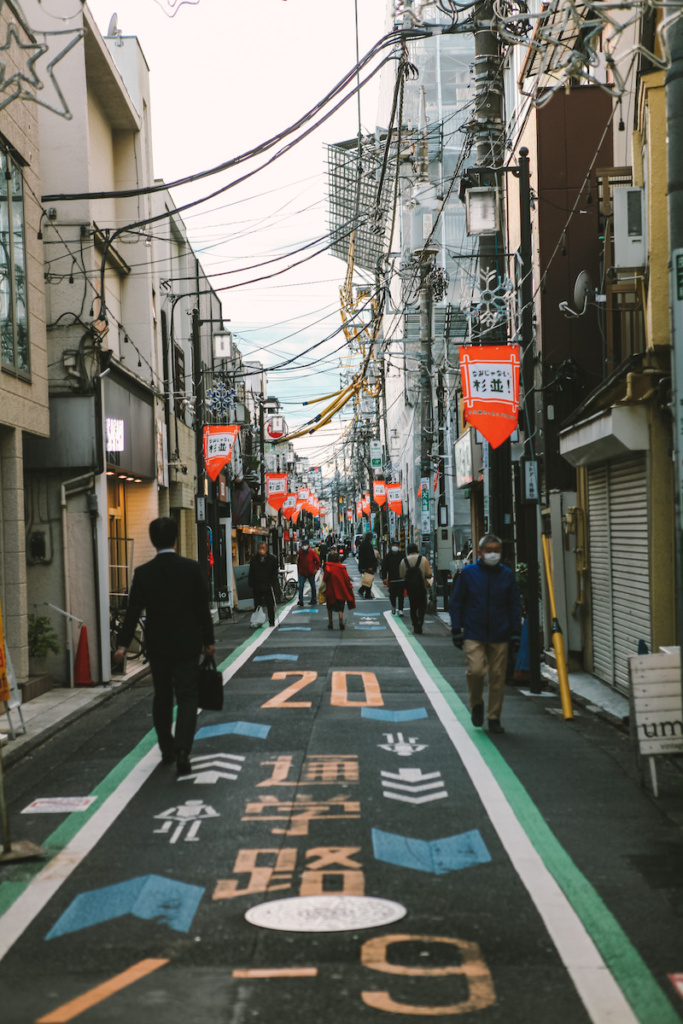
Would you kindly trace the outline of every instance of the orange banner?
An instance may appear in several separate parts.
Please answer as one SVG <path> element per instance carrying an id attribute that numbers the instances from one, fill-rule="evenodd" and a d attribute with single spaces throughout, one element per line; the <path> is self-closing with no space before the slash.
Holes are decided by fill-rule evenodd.
<path id="1" fill-rule="evenodd" d="M 463 395 L 465 420 L 477 428 L 493 448 L 498 448 L 518 427 L 520 363 L 520 351 L 518 345 L 500 346 L 470 346 L 460 347 L 460 365 Z"/>
<path id="2" fill-rule="evenodd" d="M 297 499 L 296 493 L 288 493 L 286 496 L 282 506 L 282 513 L 286 520 L 290 520 L 292 517 L 296 507 Z"/>
<path id="3" fill-rule="evenodd" d="M 381 480 L 373 481 L 373 498 L 377 505 L 381 507 L 386 501 L 386 488 L 385 481 Z"/>
<path id="4" fill-rule="evenodd" d="M 386 484 L 387 497 L 389 509 L 396 514 L 401 515 L 402 513 L 402 485 L 399 483 Z"/>
<path id="5" fill-rule="evenodd" d="M 369 493 L 365 493 L 363 497 L 361 504 L 362 511 L 365 515 L 370 516 L 370 510 L 371 512 L 370 503 L 370 497 Z"/>
<path id="6" fill-rule="evenodd" d="M 267 501 L 276 511 L 281 509 L 287 496 L 288 484 L 288 477 L 287 473 L 265 473 L 266 485 Z"/>
<path id="7" fill-rule="evenodd" d="M 239 425 L 206 425 L 203 430 L 203 448 L 206 471 L 210 478 L 215 481 L 224 466 L 230 462 L 235 441 L 240 429 Z"/>

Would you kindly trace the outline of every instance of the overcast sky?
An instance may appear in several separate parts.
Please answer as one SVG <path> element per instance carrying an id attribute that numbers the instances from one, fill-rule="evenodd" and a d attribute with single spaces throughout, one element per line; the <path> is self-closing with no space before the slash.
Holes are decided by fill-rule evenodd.
<path id="1" fill-rule="evenodd" d="M 150 68 L 155 175 L 170 180 L 213 166 L 250 148 L 290 125 L 311 108 L 356 62 L 355 0 L 203 0 L 178 6 L 178 0 L 88 0 L 103 35 L 114 12 L 123 35 L 137 35 Z M 274 257 L 327 233 L 324 144 L 355 137 L 359 114 L 355 98 L 293 151 L 237 188 L 185 215 L 186 224 L 206 271 L 223 271 Z M 346 265 L 325 254 L 282 276 L 222 294 L 224 314 L 239 337 L 241 350 L 269 365 L 309 346 L 339 327 L 339 288 Z M 269 392 L 291 403 L 331 391 L 340 378 L 336 355 L 316 367 L 272 375 Z M 386 0 L 358 0 L 361 56 L 384 34 Z M 378 88 L 373 83 L 362 92 L 361 110 L 363 129 L 373 131 L 376 125 Z M 175 192 L 177 204 L 212 190 L 231 178 L 226 175 Z M 310 416 L 298 403 L 285 406 L 290 426 Z M 330 351 L 340 345 L 339 337 L 326 348 Z"/>

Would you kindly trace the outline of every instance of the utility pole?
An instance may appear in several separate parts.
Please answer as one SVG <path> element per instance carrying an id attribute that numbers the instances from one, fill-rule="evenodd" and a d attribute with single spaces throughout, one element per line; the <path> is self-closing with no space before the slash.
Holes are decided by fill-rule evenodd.
<path id="1" fill-rule="evenodd" d="M 204 397 L 202 359 L 201 353 L 200 312 L 197 304 L 192 310 L 193 391 L 194 399 L 196 479 L 196 507 L 195 511 L 197 532 L 197 558 L 206 579 L 208 576 L 208 567 L 206 533 L 208 510 L 208 503 L 206 499 L 203 444 L 203 420 L 202 413 Z M 203 506 L 204 518 L 199 518 Z"/>
<path id="2" fill-rule="evenodd" d="M 432 381 L 431 377 L 432 359 L 432 288 L 431 284 L 432 254 L 427 248 L 421 251 L 421 279 L 419 297 L 420 325 L 420 420 L 419 425 L 421 446 L 420 451 L 420 473 L 421 497 L 417 505 L 420 510 L 419 528 L 421 553 L 433 564 L 433 554 L 432 550 L 433 532 L 431 518 L 431 464 L 433 437 Z"/>
<path id="3" fill-rule="evenodd" d="M 673 441 L 675 473 L 675 515 L 677 642 L 683 651 L 683 21 L 678 18 L 668 30 L 667 39 L 671 60 L 665 79 L 668 147 L 668 176 L 669 246 L 672 262 L 671 289 L 672 320 Z"/>
<path id="4" fill-rule="evenodd" d="M 479 172 L 479 185 L 498 188 L 498 172 L 494 169 L 502 166 L 504 155 L 504 134 L 502 68 L 502 56 L 499 36 L 491 28 L 494 17 L 493 0 L 479 0 L 474 12 L 475 72 L 475 125 L 477 165 L 482 168 Z M 489 448 L 489 530 L 502 536 L 504 557 L 509 559 L 513 553 L 511 447 L 507 440 L 497 448 Z M 481 291 L 496 291 L 504 277 L 504 233 L 499 225 L 497 233 L 479 235 L 479 274 Z M 499 319 L 491 326 L 479 324 L 475 342 L 479 344 L 506 344 L 507 338 Z"/>

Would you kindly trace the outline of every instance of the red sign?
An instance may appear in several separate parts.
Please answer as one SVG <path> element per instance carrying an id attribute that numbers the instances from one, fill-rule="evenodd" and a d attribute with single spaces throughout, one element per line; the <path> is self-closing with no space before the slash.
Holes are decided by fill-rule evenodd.
<path id="1" fill-rule="evenodd" d="M 460 348 L 460 365 L 464 405 L 464 419 L 479 430 L 493 448 L 497 448 L 511 435 L 518 425 L 520 361 L 519 345 L 505 346 L 464 346 Z"/>
<path id="2" fill-rule="evenodd" d="M 297 497 L 295 493 L 288 493 L 282 505 L 282 513 L 287 520 L 291 519 L 295 510 L 297 501 Z"/>
<path id="3" fill-rule="evenodd" d="M 240 429 L 239 425 L 212 425 L 203 427 L 203 449 L 206 471 L 210 478 L 215 481 L 223 467 L 230 462 L 235 441 Z"/>
<path id="4" fill-rule="evenodd" d="M 280 509 L 284 503 L 287 496 L 288 477 L 287 473 L 265 473 L 266 484 L 267 502 L 276 510 Z"/>
<path id="5" fill-rule="evenodd" d="M 287 434 L 288 429 L 284 417 L 280 415 L 276 415 L 269 418 L 265 423 L 265 432 L 267 437 L 272 440 L 278 440 Z"/>
<path id="6" fill-rule="evenodd" d="M 401 515 L 402 513 L 402 485 L 399 483 L 391 483 L 386 485 L 386 490 L 389 509 L 396 514 Z"/>
<path id="7" fill-rule="evenodd" d="M 347 509 L 347 519 L 351 521 L 352 521 L 353 517 L 353 510 L 349 509 L 348 511 Z"/>
<path id="8" fill-rule="evenodd" d="M 356 504 L 356 510 L 357 518 L 361 520 L 363 512 L 362 509 L 362 503 L 359 499 Z"/>
<path id="9" fill-rule="evenodd" d="M 386 490 L 385 481 L 381 480 L 373 481 L 373 498 L 377 505 L 381 507 L 386 502 Z"/>
<path id="10" fill-rule="evenodd" d="M 365 515 L 370 516 L 371 507 L 370 506 L 370 496 L 367 492 L 363 497 L 361 504 L 362 511 Z"/>

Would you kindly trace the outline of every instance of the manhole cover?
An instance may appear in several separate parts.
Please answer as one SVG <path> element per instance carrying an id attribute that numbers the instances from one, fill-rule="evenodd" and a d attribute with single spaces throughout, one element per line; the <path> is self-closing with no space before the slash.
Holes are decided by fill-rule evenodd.
<path id="1" fill-rule="evenodd" d="M 331 894 L 283 899 L 269 902 L 250 909 L 244 916 L 248 922 L 259 927 L 275 930 L 298 932 L 327 932 L 350 931 L 384 926 L 402 919 L 408 911 L 402 904 L 380 898 Z"/>

